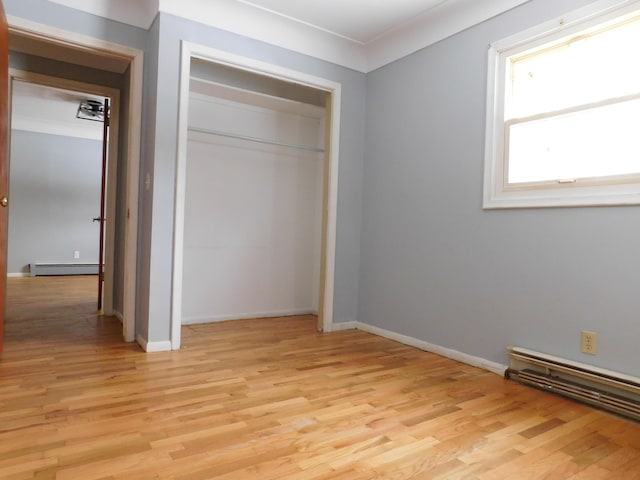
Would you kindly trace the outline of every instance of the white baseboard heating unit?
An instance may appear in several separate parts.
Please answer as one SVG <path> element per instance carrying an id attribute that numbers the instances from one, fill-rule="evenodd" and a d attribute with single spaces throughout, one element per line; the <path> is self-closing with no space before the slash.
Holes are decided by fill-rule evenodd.
<path id="1" fill-rule="evenodd" d="M 640 421 L 640 378 L 568 360 L 519 347 L 508 347 L 510 359 L 510 368 L 505 371 L 505 378 L 514 378 L 521 383 L 578 400 L 606 410 L 620 414 Z"/>
<path id="2" fill-rule="evenodd" d="M 98 262 L 94 263 L 30 263 L 30 276 L 32 277 L 36 276 L 55 275 L 81 275 L 98 274 Z"/>

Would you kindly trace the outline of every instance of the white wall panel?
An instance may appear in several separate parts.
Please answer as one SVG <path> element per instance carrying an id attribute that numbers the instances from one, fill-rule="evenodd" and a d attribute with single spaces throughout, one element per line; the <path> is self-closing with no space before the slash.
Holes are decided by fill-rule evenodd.
<path id="1" fill-rule="evenodd" d="M 319 282 L 323 154 L 193 132 L 189 136 L 186 181 L 183 292 L 183 322 L 188 323 L 240 318 L 305 313 L 317 310 Z M 323 123 L 320 119 L 231 103 L 194 99 L 190 103 L 190 125 L 213 130 L 220 130 L 290 143 L 320 146 L 320 130 Z"/>

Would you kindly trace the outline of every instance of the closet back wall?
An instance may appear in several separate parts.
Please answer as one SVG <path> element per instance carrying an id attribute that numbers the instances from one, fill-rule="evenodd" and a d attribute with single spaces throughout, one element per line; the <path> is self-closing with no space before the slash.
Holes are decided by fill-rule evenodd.
<path id="1" fill-rule="evenodd" d="M 186 177 L 182 316 L 184 324 L 246 318 L 314 313 L 318 311 L 320 267 L 322 194 L 324 154 L 320 150 L 324 144 L 324 108 L 192 80 L 189 108 L 189 134 Z M 263 139 L 270 143 L 249 140 Z"/>

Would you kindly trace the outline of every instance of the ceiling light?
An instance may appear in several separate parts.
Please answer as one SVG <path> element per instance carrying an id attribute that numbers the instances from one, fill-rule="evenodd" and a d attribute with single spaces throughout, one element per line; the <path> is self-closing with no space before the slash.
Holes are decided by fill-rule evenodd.
<path id="1" fill-rule="evenodd" d="M 104 121 L 104 106 L 102 102 L 96 100 L 88 99 L 81 100 L 77 111 L 76 118 L 95 121 Z"/>

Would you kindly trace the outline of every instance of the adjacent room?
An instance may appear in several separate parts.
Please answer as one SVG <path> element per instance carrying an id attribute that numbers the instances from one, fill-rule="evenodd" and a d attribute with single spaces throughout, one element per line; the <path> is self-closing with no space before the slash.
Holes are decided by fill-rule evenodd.
<path id="1" fill-rule="evenodd" d="M 73 274 L 73 267 L 81 273 L 98 275 L 99 223 L 93 219 L 99 216 L 102 166 L 102 144 L 103 130 L 101 121 L 78 118 L 80 103 L 87 100 L 102 101 L 86 94 L 39 85 L 17 80 L 12 85 L 12 121 L 10 164 L 10 189 L 17 206 L 11 211 L 9 230 L 8 275 L 14 277 L 43 275 L 43 270 L 58 268 L 62 274 Z M 42 242 L 43 236 L 48 242 Z"/>

